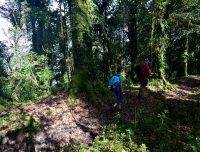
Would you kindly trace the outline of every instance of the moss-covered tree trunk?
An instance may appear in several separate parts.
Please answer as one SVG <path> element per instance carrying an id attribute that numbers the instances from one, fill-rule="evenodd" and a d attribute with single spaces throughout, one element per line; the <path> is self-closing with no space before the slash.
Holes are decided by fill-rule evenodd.
<path id="1" fill-rule="evenodd" d="M 113 71 L 112 70 L 116 68 L 114 63 L 115 59 L 113 58 L 113 54 L 111 48 L 111 40 L 107 29 L 106 29 L 104 24 L 100 24 L 99 27 L 100 25 L 100 34 L 99 34 L 101 39 L 103 43 L 103 52 L 104 52 L 103 56 L 103 60 L 102 65 L 103 63 L 104 80 L 107 80 L 109 78 Z M 102 23 L 106 23 L 107 17 L 107 9 L 109 6 L 109 1 L 102 1 L 102 4 L 100 5 L 97 4 L 97 5 L 99 8 L 99 15 L 102 16 Z"/>
<path id="2" fill-rule="evenodd" d="M 165 73 L 166 63 L 165 58 L 165 53 L 168 46 L 168 42 L 167 21 L 169 14 L 168 15 L 169 11 L 167 5 L 169 5 L 169 1 L 167 0 L 164 2 L 158 2 L 154 1 L 153 4 L 153 12 L 152 25 L 153 29 L 152 34 L 152 39 L 154 40 L 150 41 L 153 43 L 152 46 L 155 50 L 156 53 L 155 53 L 157 60 L 157 68 L 161 81 L 166 85 L 168 85 L 169 84 L 167 80 L 166 81 Z"/>
<path id="3" fill-rule="evenodd" d="M 130 3 L 130 8 L 129 25 L 129 30 L 128 37 L 130 41 L 129 42 L 129 48 L 130 52 L 129 50 L 131 65 L 131 78 L 132 82 L 136 82 L 136 80 L 134 78 L 134 73 L 135 61 L 137 57 L 138 53 L 137 46 L 137 28 L 136 24 L 137 20 L 136 21 L 137 6 L 137 2 L 136 0 L 131 2 Z"/>
<path id="4" fill-rule="evenodd" d="M 110 69 L 114 69 L 113 62 L 114 62 L 113 55 L 111 51 L 111 48 L 110 39 L 107 32 L 103 26 L 100 28 L 102 28 L 103 42 L 103 46 L 104 44 L 103 49 L 104 53 L 103 60 L 103 69 L 105 74 L 104 77 L 105 75 L 104 79 L 108 80 L 107 79 L 111 74 L 114 74 L 110 71 L 113 71 Z"/>
<path id="5" fill-rule="evenodd" d="M 62 0 L 60 0 L 59 3 L 59 11 L 60 27 L 60 32 L 59 36 L 60 40 L 59 43 L 60 49 L 63 54 L 64 59 L 63 59 L 65 66 L 64 71 L 62 72 L 66 72 L 68 81 L 70 81 L 71 77 L 72 61 L 71 63 L 72 58 L 71 60 L 68 50 L 68 46 L 66 44 L 68 39 L 67 30 L 67 29 L 63 27 L 65 26 L 63 26 L 66 21 L 65 18 L 63 21 L 62 10 Z"/>
<path id="6" fill-rule="evenodd" d="M 90 5 L 89 0 L 69 0 L 70 15 L 72 36 L 72 41 L 74 60 L 74 71 L 70 87 L 70 96 L 74 98 L 76 98 L 80 93 L 85 92 L 86 92 L 89 98 L 89 100 L 93 105 L 98 106 L 98 105 L 95 99 L 93 85 L 94 87 L 95 76 L 95 72 L 93 69 L 94 65 L 93 63 L 92 42 L 91 31 L 90 10 Z"/>
<path id="7" fill-rule="evenodd" d="M 184 76 L 186 76 L 187 78 L 188 74 L 188 51 L 189 47 L 188 42 L 189 44 L 188 39 L 188 34 L 189 36 L 188 32 L 189 33 L 187 30 L 186 36 L 186 40 L 185 49 L 182 55 L 184 64 L 183 63 L 184 69 Z"/>

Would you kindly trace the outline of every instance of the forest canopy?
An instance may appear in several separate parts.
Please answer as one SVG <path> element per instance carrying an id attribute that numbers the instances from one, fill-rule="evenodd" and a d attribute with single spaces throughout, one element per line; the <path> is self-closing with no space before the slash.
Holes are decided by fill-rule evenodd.
<path id="1" fill-rule="evenodd" d="M 119 65 L 123 67 L 124 71 L 125 81 L 128 85 L 137 83 L 137 78 L 134 72 L 134 67 L 147 57 L 151 60 L 150 66 L 153 71 L 158 73 L 160 79 L 164 85 L 169 85 L 169 80 L 199 73 L 200 69 L 200 5 L 198 0 L 150 0 L 84 0 L 34 0 L 7 0 L 1 7 L 0 11 L 1 17 L 7 20 L 11 25 L 7 31 L 3 29 L 3 34 L 8 37 L 8 41 L 1 41 L 0 46 L 0 97 L 14 101 L 27 101 L 34 100 L 42 96 L 51 94 L 59 90 L 70 90 L 71 97 L 75 97 L 83 92 L 87 93 L 91 102 L 96 105 L 94 88 L 99 88 L 98 92 L 105 94 L 108 84 L 108 80 Z"/>

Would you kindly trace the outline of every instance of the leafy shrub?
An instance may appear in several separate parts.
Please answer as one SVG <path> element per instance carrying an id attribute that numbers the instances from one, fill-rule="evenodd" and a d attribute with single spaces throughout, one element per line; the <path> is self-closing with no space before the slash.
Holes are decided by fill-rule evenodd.
<path id="1" fill-rule="evenodd" d="M 5 87 L 4 91 L 8 96 L 9 94 L 13 101 L 24 101 L 35 100 L 39 97 L 44 96 L 50 94 L 50 81 L 51 81 L 53 77 L 53 73 L 52 72 L 48 66 L 47 59 L 48 58 L 43 55 L 38 55 L 32 52 L 25 52 L 20 56 L 21 60 L 19 63 L 18 59 L 13 59 L 12 63 L 14 68 L 12 72 L 9 73 L 9 78 L 8 76 L 7 81 L 8 83 L 3 87 Z"/>

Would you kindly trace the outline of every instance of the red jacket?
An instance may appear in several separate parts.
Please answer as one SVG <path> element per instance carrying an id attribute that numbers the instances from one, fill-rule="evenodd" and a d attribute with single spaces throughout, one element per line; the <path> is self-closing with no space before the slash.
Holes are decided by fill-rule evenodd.
<path id="1" fill-rule="evenodd" d="M 138 78 L 141 80 L 148 80 L 148 77 L 150 73 L 150 68 L 147 63 L 143 62 L 142 64 L 144 67 L 144 72 L 146 76 Z"/>

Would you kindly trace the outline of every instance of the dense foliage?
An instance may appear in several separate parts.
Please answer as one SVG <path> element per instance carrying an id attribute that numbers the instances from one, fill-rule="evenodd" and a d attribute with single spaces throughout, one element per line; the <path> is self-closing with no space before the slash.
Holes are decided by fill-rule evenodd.
<path id="1" fill-rule="evenodd" d="M 10 42 L 5 42 L 8 46 L 6 50 L 4 48 L 4 54 L 9 50 L 13 50 L 12 54 L 8 52 L 10 61 L 14 60 L 19 52 L 29 51 L 31 50 L 38 55 L 44 55 L 47 57 L 49 69 L 53 72 L 53 77 L 49 87 L 70 88 L 72 96 L 78 96 L 77 92 L 89 92 L 93 94 L 89 88 L 93 88 L 95 83 L 100 80 L 106 85 L 111 74 L 115 72 L 116 67 L 121 64 L 124 68 L 124 72 L 127 82 L 137 83 L 134 73 L 134 66 L 145 57 L 149 57 L 151 61 L 151 68 L 158 73 L 160 78 L 164 84 L 168 85 L 168 80 L 182 76 L 199 73 L 199 39 L 200 34 L 199 23 L 199 6 L 197 0 L 187 1 L 173 1 L 169 0 L 161 1 L 147 1 L 149 0 L 137 1 L 124 0 L 114 1 L 109 0 L 101 1 L 96 0 L 80 1 L 63 0 L 57 1 L 30 1 L 21 0 L 19 1 L 8 1 L 1 8 L 1 13 L 2 17 L 7 19 L 12 25 L 10 32 L 4 32 L 9 38 Z M 80 84 L 83 84 L 82 79 L 74 80 L 73 76 L 77 78 L 79 74 L 84 79 L 90 79 L 86 84 L 91 83 L 88 89 L 84 89 Z M 6 70 L 10 63 L 4 62 L 5 71 Z M 85 69 L 81 74 L 78 69 Z M 71 83 L 71 88 L 65 86 Z M 25 72 L 24 75 L 29 74 Z"/>
<path id="2" fill-rule="evenodd" d="M 141 62 L 144 58 L 148 57 L 151 61 L 150 66 L 153 71 L 158 73 L 159 82 L 165 87 L 170 87 L 169 80 L 182 77 L 186 77 L 190 75 L 196 75 L 200 73 L 200 4 L 198 0 L 111 0 L 6 0 L 6 3 L 0 6 L 0 15 L 9 22 L 11 26 L 2 30 L 2 34 L 6 36 L 9 40 L 0 41 L 0 99 L 10 102 L 15 102 L 19 103 L 31 101 L 35 101 L 40 98 L 52 94 L 61 90 L 65 90 L 69 91 L 70 101 L 75 102 L 77 97 L 82 93 L 86 93 L 89 100 L 95 107 L 100 107 L 94 96 L 98 94 L 108 95 L 108 80 L 119 65 L 123 67 L 124 82 L 127 87 L 137 83 L 137 78 L 134 72 L 135 65 Z M 155 130 L 154 134 L 150 135 L 150 139 L 142 138 L 139 142 L 142 146 L 138 146 L 132 141 L 133 137 L 132 132 L 126 130 L 122 132 L 118 131 L 112 139 L 121 141 L 117 150 L 122 150 L 130 147 L 130 144 L 139 151 L 143 151 L 143 146 L 141 140 L 145 140 L 148 146 L 153 150 L 155 150 L 151 143 L 156 138 L 160 138 L 165 145 L 156 144 L 156 150 L 169 149 L 171 143 L 166 143 L 170 139 L 171 140 L 175 135 L 171 133 L 166 133 L 170 128 L 180 136 L 191 135 L 191 139 L 185 139 L 190 144 L 186 147 L 188 151 L 199 151 L 199 136 L 192 136 L 191 132 L 176 130 L 173 125 L 169 123 L 171 119 L 167 116 L 168 112 L 167 110 L 159 114 L 153 114 L 151 119 L 147 118 L 142 119 L 138 125 L 140 129 L 134 130 L 136 135 L 146 131 L 146 136 L 151 133 L 144 129 L 151 126 L 151 130 Z M 110 138 L 103 134 L 102 137 L 97 137 L 93 150 L 99 146 L 105 148 L 103 142 L 107 144 L 111 144 Z M 178 137 L 171 141 L 172 144 L 178 142 Z M 158 124 L 157 116 L 163 120 Z M 112 134 L 108 131 L 103 130 L 102 132 Z M 127 141 L 126 145 L 122 145 L 123 141 Z M 166 138 L 161 136 L 163 134 L 167 136 Z M 154 122 L 158 125 L 153 126 Z M 121 138 L 117 135 L 123 135 Z"/>

